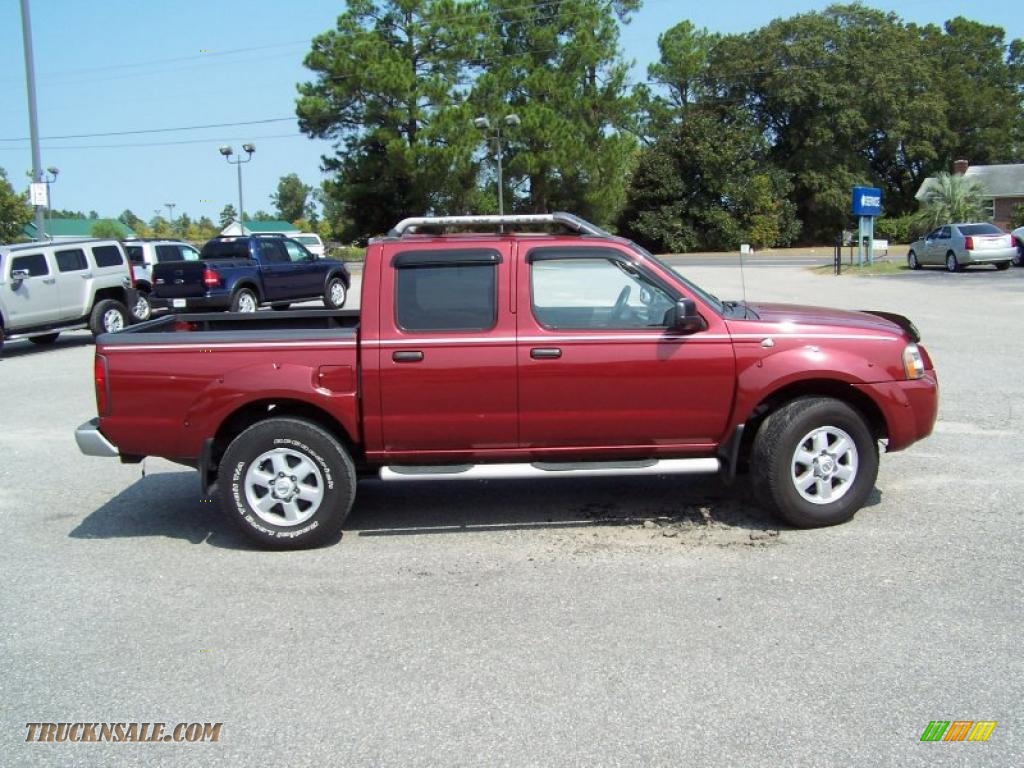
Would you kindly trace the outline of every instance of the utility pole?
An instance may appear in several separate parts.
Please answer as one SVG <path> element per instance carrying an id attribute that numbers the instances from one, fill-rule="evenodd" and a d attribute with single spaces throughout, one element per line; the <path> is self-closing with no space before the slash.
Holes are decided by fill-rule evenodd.
<path id="1" fill-rule="evenodd" d="M 43 176 L 39 140 L 35 83 L 34 62 L 32 42 L 30 12 L 28 0 L 20 0 L 28 102 L 32 159 L 32 176 L 33 184 L 39 184 L 43 182 Z M 44 226 L 44 206 L 34 205 L 34 220 L 36 235 L 36 240 L 44 240 L 46 236 Z"/>

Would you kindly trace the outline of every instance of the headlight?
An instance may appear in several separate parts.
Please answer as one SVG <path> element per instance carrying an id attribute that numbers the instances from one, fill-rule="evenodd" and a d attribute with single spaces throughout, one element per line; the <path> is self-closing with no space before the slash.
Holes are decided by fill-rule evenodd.
<path id="1" fill-rule="evenodd" d="M 916 344 L 908 344 L 903 351 L 903 364 L 906 378 L 909 380 L 918 379 L 924 375 L 925 367 L 924 361 L 920 351 Z"/>

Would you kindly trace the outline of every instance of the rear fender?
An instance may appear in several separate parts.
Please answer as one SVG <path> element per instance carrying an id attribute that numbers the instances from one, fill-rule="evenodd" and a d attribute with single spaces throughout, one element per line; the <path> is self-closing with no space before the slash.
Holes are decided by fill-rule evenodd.
<path id="1" fill-rule="evenodd" d="M 359 431 L 356 391 L 355 357 L 350 375 L 341 375 L 348 366 L 332 366 L 329 388 L 321 382 L 321 369 L 317 366 L 263 362 L 232 370 L 209 384 L 192 403 L 185 416 L 185 443 L 182 447 L 182 455 L 199 456 L 205 439 L 213 436 L 228 418 L 237 411 L 255 402 L 276 400 L 300 402 L 327 413 L 340 424 L 352 442 L 358 443 Z"/>

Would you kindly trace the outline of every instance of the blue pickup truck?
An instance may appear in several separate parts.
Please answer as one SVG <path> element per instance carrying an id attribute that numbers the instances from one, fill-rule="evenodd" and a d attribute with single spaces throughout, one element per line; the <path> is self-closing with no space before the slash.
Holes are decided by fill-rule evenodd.
<path id="1" fill-rule="evenodd" d="M 153 289 L 150 298 L 154 307 L 168 307 L 175 310 L 229 310 L 233 312 L 255 312 L 260 305 L 268 305 L 276 309 L 287 309 L 292 302 L 321 298 L 328 309 L 341 309 L 345 304 L 351 282 L 350 275 L 344 263 L 333 259 L 318 259 L 297 241 L 279 236 L 214 237 L 204 245 L 198 259 L 157 263 L 153 269 Z"/>

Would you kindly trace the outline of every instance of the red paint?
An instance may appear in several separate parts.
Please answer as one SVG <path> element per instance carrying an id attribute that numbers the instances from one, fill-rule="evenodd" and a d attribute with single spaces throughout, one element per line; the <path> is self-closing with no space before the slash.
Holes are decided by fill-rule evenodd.
<path id="1" fill-rule="evenodd" d="M 119 343 L 116 336 L 97 349 L 97 374 L 102 360 L 108 413 L 101 412 L 100 429 L 126 455 L 154 455 L 192 461 L 232 414 L 254 402 L 295 402 L 320 410 L 344 430 L 365 464 L 524 461 L 537 458 L 584 459 L 714 455 L 736 426 L 747 421 L 761 403 L 784 387 L 806 381 L 839 383 L 870 397 L 883 415 L 893 451 L 930 434 L 937 410 L 937 383 L 929 356 L 922 352 L 928 370 L 924 379 L 905 381 L 901 354 L 909 339 L 897 325 L 875 315 L 782 305 L 756 305 L 760 320 L 720 316 L 674 274 L 636 254 L 627 242 L 533 235 L 476 235 L 472 236 L 414 236 L 371 243 L 363 274 L 360 326 L 356 336 L 339 334 L 335 341 L 296 330 L 288 339 L 189 342 L 197 324 L 180 323 L 141 346 Z M 610 248 L 643 265 L 683 297 L 693 299 L 708 328 L 688 335 L 658 329 L 566 332 L 546 330 L 533 317 L 528 249 L 536 245 Z M 406 332 L 397 327 L 394 310 L 395 272 L 390 261 L 398 251 L 449 250 L 460 247 L 497 250 L 497 319 L 494 328 L 479 332 Z M 535 359 L 530 353 L 537 348 L 559 350 L 557 359 Z M 422 352 L 416 362 L 395 361 L 397 352 Z"/>

